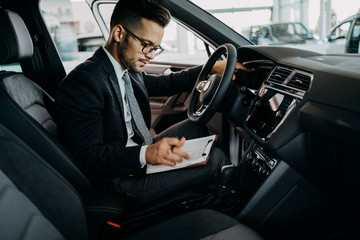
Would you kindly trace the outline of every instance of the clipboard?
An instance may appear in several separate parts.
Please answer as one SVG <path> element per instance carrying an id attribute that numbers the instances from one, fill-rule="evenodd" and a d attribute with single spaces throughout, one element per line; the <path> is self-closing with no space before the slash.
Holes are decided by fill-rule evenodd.
<path id="1" fill-rule="evenodd" d="M 174 166 L 162 165 L 164 164 L 157 165 L 147 164 L 146 174 L 150 174 L 179 169 L 198 166 L 204 165 L 208 162 L 210 155 L 211 151 L 219 136 L 214 134 L 210 136 L 199 138 L 188 140 L 185 143 L 181 148 L 183 151 L 187 152 L 190 156 L 189 160 L 183 158 L 182 162 L 178 163 Z"/>

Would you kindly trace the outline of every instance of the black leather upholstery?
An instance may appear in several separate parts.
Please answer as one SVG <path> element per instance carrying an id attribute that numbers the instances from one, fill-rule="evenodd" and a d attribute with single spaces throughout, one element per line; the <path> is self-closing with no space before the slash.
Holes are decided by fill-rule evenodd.
<path id="1" fill-rule="evenodd" d="M 23 21 L 16 13 L 9 11 L 5 11 L 0 9 L 1 12 L 0 17 L 0 44 L 1 48 L 0 55 L 0 63 L 5 64 L 19 61 L 23 60 L 32 56 L 33 52 L 33 46 L 32 42 L 31 37 Z"/>
<path id="2" fill-rule="evenodd" d="M 7 177 L 0 169 L 0 190 L 1 194 L 0 207 L 2 213 L 1 216 L 8 219 L 4 220 L 0 220 L 0 228 L 4 239 L 20 239 L 22 236 L 24 239 L 35 238 L 40 238 L 42 236 L 48 239 L 64 239 L 60 232 L 46 219 L 38 209 Z"/>
<path id="3" fill-rule="evenodd" d="M 14 72 L 0 71 L 0 122 L 24 141 L 45 159 L 71 183 L 76 189 L 90 189 L 91 186 L 88 180 L 77 165 L 76 161 L 72 156 L 59 142 L 56 137 L 56 124 L 47 110 L 48 105 L 54 104 L 54 100 L 39 86 L 22 74 Z M 0 44 L 1 48 L 0 55 L 0 64 L 7 63 L 18 62 L 31 57 L 33 53 L 33 44 L 31 38 L 23 20 L 16 13 L 6 10 L 0 13 Z"/>
<path id="4" fill-rule="evenodd" d="M 76 190 L 54 169 L 16 136 L 0 125 L 0 239 L 25 239 L 32 240 L 73 239 L 80 240 L 89 238 L 86 220 L 82 203 Z M 253 240 L 262 239 L 259 235 L 246 226 L 227 216 L 212 210 L 198 210 L 166 221 L 160 224 L 153 226 L 127 238 L 134 239 L 247 239 Z M 89 237 L 95 239 L 102 239 L 98 235 Z M 114 239 L 124 239 L 119 236 Z"/>
<path id="5" fill-rule="evenodd" d="M 55 239 L 56 236 L 64 236 L 65 239 L 87 239 L 87 228 L 85 215 L 79 195 L 65 179 L 30 148 L 14 135 L 0 125 L 0 169 L 4 174 L 1 179 L 0 206 L 0 239 L 20 239 L 24 236 L 28 237 L 24 239 Z M 45 235 L 41 235 L 43 231 Z"/>

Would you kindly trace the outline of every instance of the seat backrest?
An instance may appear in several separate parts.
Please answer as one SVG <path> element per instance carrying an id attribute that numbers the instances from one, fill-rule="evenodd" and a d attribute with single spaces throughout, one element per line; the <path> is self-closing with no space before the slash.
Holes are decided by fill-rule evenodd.
<path id="1" fill-rule="evenodd" d="M 13 134 L 0 124 L 0 239 L 88 239 L 87 226 L 84 210 L 79 196 L 75 189 L 54 169 L 36 153 Z"/>
<path id="2" fill-rule="evenodd" d="M 0 123 L 15 134 L 45 159 L 77 189 L 89 189 L 91 186 L 88 180 L 81 170 L 73 156 L 63 147 L 56 137 L 56 124 L 47 109 L 47 104 L 55 106 L 54 101 L 42 88 L 20 73 L 5 71 L 0 71 Z M 6 64 L 23 61 L 32 57 L 33 51 L 33 44 L 29 33 L 24 22 L 19 15 L 11 11 L 5 10 L 1 10 L 0 15 L 0 64 Z"/>

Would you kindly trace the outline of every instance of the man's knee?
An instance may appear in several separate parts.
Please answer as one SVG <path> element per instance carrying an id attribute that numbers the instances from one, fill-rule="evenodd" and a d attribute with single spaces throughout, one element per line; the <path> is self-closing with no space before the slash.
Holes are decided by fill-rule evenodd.
<path id="1" fill-rule="evenodd" d="M 221 149 L 214 147 L 211 152 L 210 154 L 210 158 L 212 159 L 220 165 L 220 167 L 221 169 L 221 166 L 231 164 L 230 160 L 229 159 L 226 155 Z"/>

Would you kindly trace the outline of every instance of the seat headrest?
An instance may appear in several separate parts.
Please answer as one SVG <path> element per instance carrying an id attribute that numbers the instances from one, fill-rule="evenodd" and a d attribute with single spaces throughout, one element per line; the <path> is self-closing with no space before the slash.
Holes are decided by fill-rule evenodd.
<path id="1" fill-rule="evenodd" d="M 18 14 L 14 12 L 7 10 L 3 10 L 0 14 L 0 64 L 6 64 L 16 62 L 29 58 L 33 55 L 33 43 L 30 35 L 26 26 L 24 22 Z"/>

